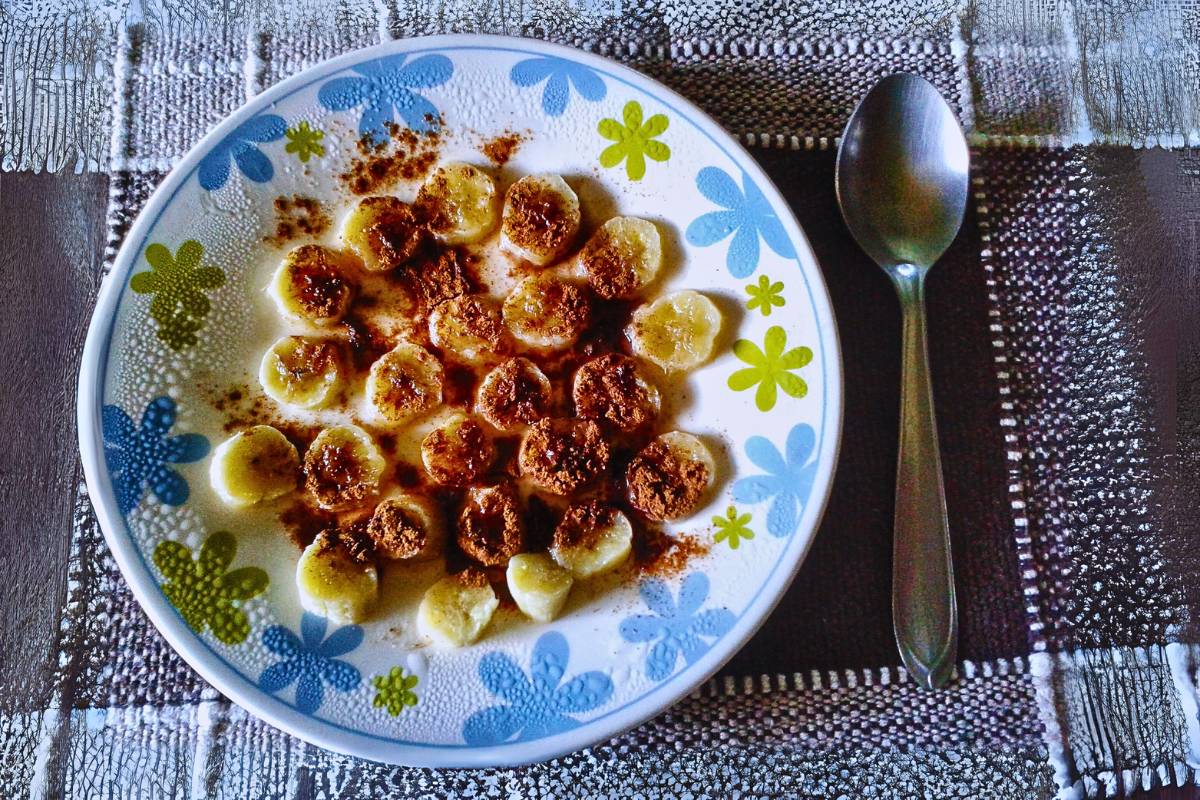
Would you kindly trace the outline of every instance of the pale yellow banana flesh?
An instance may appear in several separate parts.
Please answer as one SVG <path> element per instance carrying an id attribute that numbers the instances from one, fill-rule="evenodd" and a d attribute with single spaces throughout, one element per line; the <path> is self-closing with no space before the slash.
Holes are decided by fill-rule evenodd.
<path id="1" fill-rule="evenodd" d="M 319 326 L 327 326 L 338 322 L 349 308 L 354 288 L 349 276 L 350 261 L 343 253 L 318 245 L 300 246 L 288 253 L 274 274 L 268 290 L 282 316 L 286 318 Z"/>
<path id="2" fill-rule="evenodd" d="M 579 261 L 594 291 L 601 297 L 608 299 L 633 297 L 656 279 L 662 267 L 663 253 L 660 234 L 656 226 L 650 221 L 635 217 L 615 217 L 604 223 L 589 240 L 580 253 Z"/>
<path id="3" fill-rule="evenodd" d="M 280 403 L 307 409 L 322 407 L 330 402 L 341 386 L 343 369 L 340 348 L 334 340 L 302 336 L 283 336 L 266 351 L 260 364 L 259 377 L 260 383 L 268 396 Z"/>
<path id="4" fill-rule="evenodd" d="M 557 543 L 551 546 L 550 554 L 557 564 L 571 572 L 575 578 L 583 579 L 606 573 L 618 567 L 626 561 L 632 550 L 633 529 L 629 519 L 622 513 L 616 510 L 610 523 L 594 534 L 594 538 L 586 545 L 575 545 L 567 546 Z"/>
<path id="5" fill-rule="evenodd" d="M 526 278 L 513 288 L 504 301 L 502 310 L 504 322 L 513 336 L 528 347 L 536 349 L 563 349 L 574 343 L 590 322 L 590 305 L 582 287 L 547 273 Z"/>
<path id="6" fill-rule="evenodd" d="M 375 604 L 378 593 L 378 577 L 375 565 L 371 561 L 354 558 L 332 533 L 327 531 L 320 534 L 303 552 L 297 564 L 296 580 L 301 606 L 306 610 L 340 624 L 355 624 L 365 618 Z"/>
<path id="7" fill-rule="evenodd" d="M 324 429 L 314 439 L 304 455 L 305 488 L 322 508 L 333 510 L 346 510 L 363 506 L 377 495 L 386 464 L 381 451 L 367 432 L 355 425 L 343 425 Z"/>
<path id="8" fill-rule="evenodd" d="M 711 358 L 722 323 L 722 315 L 714 303 L 702 294 L 688 289 L 657 299 L 636 309 L 628 331 L 633 353 L 656 364 L 665 371 L 686 371 L 694 369 Z"/>
<path id="9" fill-rule="evenodd" d="M 379 358 L 371 367 L 366 383 L 367 401 L 377 416 L 388 422 L 402 424 L 431 410 L 442 401 L 443 367 L 433 355 L 418 345 L 402 341 L 390 351 Z"/>
<path id="10" fill-rule="evenodd" d="M 579 201 L 575 191 L 557 174 L 537 174 L 525 176 L 510 186 L 506 193 L 502 217 L 501 246 L 515 255 L 539 266 L 544 266 L 564 256 L 577 236 L 581 217 Z"/>
<path id="11" fill-rule="evenodd" d="M 226 505 L 241 507 L 275 499 L 293 491 L 297 486 L 300 469 L 299 457 L 296 449 L 281 432 L 271 426 L 259 425 L 238 433 L 214 449 L 210 466 L 210 481 L 214 490 Z"/>
<path id="12" fill-rule="evenodd" d="M 573 583 L 571 572 L 555 563 L 547 553 L 522 553 L 511 558 L 506 571 L 507 586 L 519 609 L 529 617 L 539 622 L 548 623 L 557 617 L 567 598 Z"/>
<path id="13" fill-rule="evenodd" d="M 370 272 L 382 272 L 390 270 L 411 260 L 420 246 L 424 232 L 412 208 L 406 203 L 393 196 L 364 197 L 347 217 L 342 229 L 342 239 L 348 249 L 357 256 L 366 270 Z"/>
<path id="14" fill-rule="evenodd" d="M 417 204 L 426 216 L 428 227 L 437 238 L 447 244 L 467 244 L 482 240 L 496 227 L 499 201 L 495 183 L 488 174 L 476 166 L 459 162 L 454 162 L 440 166 L 425 181 L 418 193 Z"/>
<path id="15" fill-rule="evenodd" d="M 480 364 L 496 356 L 502 349 L 504 329 L 499 305 L 489 297 L 480 295 L 462 295 L 440 303 L 431 313 L 429 319 L 430 342 L 448 357 L 469 364 Z"/>
<path id="16" fill-rule="evenodd" d="M 418 609 L 418 626 L 422 633 L 441 644 L 453 647 L 460 647 L 475 642 L 489 623 L 499 603 L 494 591 L 486 580 L 466 581 L 459 575 L 452 575 L 439 580 L 425 592 Z"/>

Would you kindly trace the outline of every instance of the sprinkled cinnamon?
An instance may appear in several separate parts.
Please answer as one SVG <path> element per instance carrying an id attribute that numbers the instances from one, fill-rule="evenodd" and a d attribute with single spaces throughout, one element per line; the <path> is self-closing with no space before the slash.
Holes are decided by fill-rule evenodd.
<path id="1" fill-rule="evenodd" d="M 289 197 L 281 195 L 275 198 L 273 204 L 275 216 L 275 230 L 273 235 L 264 237 L 264 240 L 276 246 L 280 246 L 296 238 L 305 237 L 319 238 L 331 225 L 330 217 L 325 213 L 319 201 L 312 198 L 293 194 Z"/>
<path id="2" fill-rule="evenodd" d="M 569 494 L 592 482 L 607 468 L 610 456 L 610 448 L 596 423 L 588 420 L 560 419 L 543 419 L 532 426 L 522 443 L 519 455 L 521 472 L 547 491 L 563 495 Z"/>
<path id="3" fill-rule="evenodd" d="M 630 503 L 652 520 L 662 520 L 682 517 L 694 510 L 708 487 L 710 475 L 707 465 L 697 460 L 680 458 L 669 445 L 658 439 L 647 445 L 632 461 L 625 472 Z"/>
<path id="4" fill-rule="evenodd" d="M 510 131 L 506 132 L 487 141 L 480 148 L 482 153 L 496 166 L 503 166 L 515 155 L 521 144 L 525 141 L 525 137 L 521 134 Z"/>

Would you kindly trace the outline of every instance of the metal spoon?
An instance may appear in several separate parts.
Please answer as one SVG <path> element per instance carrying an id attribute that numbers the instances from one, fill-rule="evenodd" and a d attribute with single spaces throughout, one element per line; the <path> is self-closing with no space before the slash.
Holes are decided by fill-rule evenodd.
<path id="1" fill-rule="evenodd" d="M 857 242 L 892 279 L 903 309 L 900 437 L 896 492 L 893 575 L 893 622 L 901 659 L 912 676 L 926 689 L 945 684 L 953 670 L 957 644 L 957 612 L 946 508 L 928 360 L 923 281 L 929 269 L 948 247 L 961 226 L 968 192 L 968 153 L 965 137 L 949 106 L 929 82 L 911 74 L 896 74 L 879 81 L 859 103 L 845 129 L 836 165 L 836 190 L 844 219 Z"/>

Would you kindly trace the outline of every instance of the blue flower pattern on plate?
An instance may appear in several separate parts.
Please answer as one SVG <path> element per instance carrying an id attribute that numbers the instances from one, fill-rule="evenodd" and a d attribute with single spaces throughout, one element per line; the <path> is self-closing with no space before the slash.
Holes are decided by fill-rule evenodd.
<path id="1" fill-rule="evenodd" d="M 685 235 L 688 242 L 698 247 L 708 247 L 733 235 L 727 254 L 726 263 L 730 273 L 737 279 L 748 277 L 757 269 L 760 254 L 759 237 L 782 258 L 795 258 L 795 250 L 787 236 L 782 223 L 767 200 L 748 175 L 743 174 L 741 190 L 730 175 L 717 167 L 705 167 L 697 174 L 696 185 L 703 196 L 723 209 L 702 214 L 688 226 Z"/>
<path id="2" fill-rule="evenodd" d="M 516 86 L 529 87 L 546 81 L 542 96 L 542 109 L 548 115 L 554 117 L 561 116 L 568 106 L 572 86 L 581 97 L 594 103 L 606 97 L 607 88 L 603 80 L 591 69 L 581 64 L 557 57 L 535 57 L 523 60 L 514 65 L 510 73 L 510 79 Z"/>
<path id="3" fill-rule="evenodd" d="M 488 653 L 480 660 L 478 670 L 481 681 L 490 692 L 509 704 L 488 707 L 473 714 L 464 722 L 462 733 L 464 740 L 474 746 L 498 744 L 511 741 L 525 742 L 560 733 L 579 726 L 580 722 L 570 715 L 595 709 L 607 702 L 613 693 L 613 685 L 609 676 L 597 671 L 588 671 L 561 684 L 569 659 L 569 644 L 561 633 L 551 631 L 541 636 L 533 648 L 529 678 L 512 658 L 500 652 Z"/>
<path id="4" fill-rule="evenodd" d="M 662 681 L 674 672 L 679 656 L 683 655 L 686 665 L 694 664 L 711 646 L 712 642 L 731 629 L 736 620 L 732 612 L 724 608 L 699 609 L 708 597 L 710 585 L 705 573 L 694 572 L 685 578 L 679 590 L 678 603 L 672 596 L 669 586 L 660 579 L 649 579 L 641 582 L 640 593 L 644 603 L 655 614 L 630 616 L 621 622 L 618 630 L 624 640 L 634 643 L 657 641 L 646 657 L 646 674 L 651 680 Z"/>
<path id="5" fill-rule="evenodd" d="M 407 62 L 407 55 L 401 54 L 365 62 L 352 68 L 357 75 L 335 78 L 322 85 L 318 92 L 318 101 L 331 111 L 342 111 L 364 106 L 359 123 L 359 134 L 380 143 L 388 138 L 387 124 L 393 121 L 396 114 L 414 131 L 425 132 L 437 127 L 439 112 L 433 104 L 413 90 L 431 88 L 445 83 L 453 74 L 453 63 L 444 55 L 426 55 Z"/>
<path id="6" fill-rule="evenodd" d="M 209 442 L 203 435 L 188 433 L 171 436 L 166 435 L 176 419 L 176 403 L 171 398 L 164 396 L 152 400 L 146 407 L 138 425 L 117 405 L 103 405 L 101 418 L 105 458 L 121 513 L 128 514 L 141 503 L 147 483 L 158 500 L 167 505 L 181 506 L 189 498 L 189 487 L 187 481 L 167 465 L 196 462 L 209 453 Z"/>
<path id="7" fill-rule="evenodd" d="M 287 126 L 283 118 L 273 114 L 264 114 L 252 118 L 239 126 L 210 150 L 200 163 L 198 171 L 199 184 L 210 193 L 224 186 L 230 175 L 230 160 L 234 162 L 242 173 L 252 182 L 263 183 L 271 180 L 274 174 L 272 161 L 258 148 L 259 144 L 280 140 L 285 134 Z"/>
<path id="8" fill-rule="evenodd" d="M 296 683 L 295 700 L 297 709 L 306 714 L 314 714 L 323 703 L 325 683 L 338 691 L 349 692 L 356 688 L 361 680 L 360 670 L 338 658 L 356 649 L 363 642 L 363 630 L 355 625 L 341 627 L 325 638 L 327 619 L 305 611 L 301 621 L 301 639 L 286 627 L 275 625 L 265 630 L 262 639 L 264 648 L 283 659 L 262 672 L 258 680 L 259 688 L 269 693 L 276 693 Z"/>
<path id="9" fill-rule="evenodd" d="M 735 500 L 742 503 L 757 503 L 772 499 L 767 518 L 767 529 L 772 536 L 783 538 L 795 532 L 799 519 L 799 513 L 805 504 L 811 491 L 817 470 L 817 461 L 811 461 L 815 447 L 815 432 L 810 425 L 802 423 L 793 427 L 787 437 L 784 454 L 780 453 L 774 444 L 762 436 L 751 437 L 745 444 L 745 452 L 750 461 L 768 474 L 740 478 L 733 484 L 732 493 Z"/>

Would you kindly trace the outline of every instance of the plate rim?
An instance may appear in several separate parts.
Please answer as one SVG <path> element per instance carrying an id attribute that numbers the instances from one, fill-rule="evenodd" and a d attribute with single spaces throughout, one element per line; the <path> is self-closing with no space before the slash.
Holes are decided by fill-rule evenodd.
<path id="1" fill-rule="evenodd" d="M 615 737 L 672 707 L 706 681 L 745 646 L 779 604 L 809 552 L 826 510 L 839 458 L 844 411 L 844 374 L 835 314 L 823 272 L 805 232 L 774 183 L 744 146 L 704 111 L 659 81 L 619 62 L 576 48 L 524 37 L 472 34 L 450 34 L 390 40 L 344 53 L 311 66 L 256 95 L 221 120 L 179 160 L 152 194 L 131 226 L 101 286 L 83 347 L 77 393 L 77 430 L 88 495 L 111 553 L 138 603 L 167 642 L 203 679 L 253 716 L 309 743 L 339 753 L 390 764 L 418 767 L 510 767 L 551 759 Z M 815 457 L 819 466 L 804 514 L 814 514 L 790 566 L 774 571 L 732 628 L 696 662 L 600 720 L 584 720 L 574 729 L 533 741 L 474 747 L 391 742 L 303 713 L 253 685 L 251 680 L 215 654 L 168 603 L 125 529 L 126 522 L 109 500 L 112 495 L 102 453 L 103 366 L 107 363 L 122 288 L 137 260 L 139 247 L 160 214 L 208 151 L 242 122 L 269 109 L 303 85 L 371 58 L 447 47 L 496 49 L 560 57 L 608 72 L 657 99 L 668 100 L 688 114 L 688 120 L 712 138 L 756 182 L 774 208 L 787 211 L 780 220 L 796 245 L 798 267 L 807 274 L 806 261 L 814 267 L 806 282 L 816 314 L 815 324 L 826 347 L 826 401 L 823 410 L 827 435 Z M 790 537 L 783 556 L 802 533 L 800 529 Z"/>

